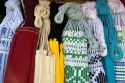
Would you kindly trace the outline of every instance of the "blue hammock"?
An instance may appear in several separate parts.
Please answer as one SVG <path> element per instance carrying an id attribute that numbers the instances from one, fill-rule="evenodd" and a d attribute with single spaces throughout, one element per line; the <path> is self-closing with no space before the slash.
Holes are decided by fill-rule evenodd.
<path id="1" fill-rule="evenodd" d="M 115 78 L 114 65 L 114 61 L 119 60 L 123 58 L 123 53 L 121 47 L 118 46 L 118 41 L 117 39 L 115 26 L 114 21 L 112 15 L 110 11 L 110 8 L 108 6 L 108 1 L 106 0 L 97 0 L 96 3 L 96 8 L 98 16 L 102 22 L 104 27 L 104 31 L 105 39 L 107 46 L 108 52 L 107 56 L 103 58 L 104 70 L 105 68 L 106 75 L 107 83 L 115 83 Z"/>

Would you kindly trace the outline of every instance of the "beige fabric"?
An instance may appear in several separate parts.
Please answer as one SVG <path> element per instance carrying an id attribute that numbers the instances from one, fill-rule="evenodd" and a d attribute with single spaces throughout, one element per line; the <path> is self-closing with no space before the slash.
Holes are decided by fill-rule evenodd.
<path id="1" fill-rule="evenodd" d="M 36 18 L 34 23 L 36 27 L 40 29 L 39 40 L 38 45 L 39 49 L 36 52 L 35 70 L 34 83 L 55 83 L 55 58 L 52 54 L 49 48 L 48 41 L 48 36 L 50 32 L 50 22 L 49 18 L 50 10 L 50 6 L 49 8 L 50 2 L 48 1 L 44 1 L 40 0 L 39 2 L 39 6 L 38 4 L 35 8 L 34 14 Z"/>

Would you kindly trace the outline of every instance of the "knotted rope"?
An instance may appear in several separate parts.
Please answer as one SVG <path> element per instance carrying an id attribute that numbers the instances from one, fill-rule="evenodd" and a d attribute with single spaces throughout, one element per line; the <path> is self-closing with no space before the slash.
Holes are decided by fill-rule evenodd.
<path id="1" fill-rule="evenodd" d="M 121 47 L 118 46 L 118 42 L 116 32 L 114 21 L 110 11 L 110 8 L 108 6 L 108 1 L 106 0 L 97 0 L 96 3 L 96 7 L 97 13 L 104 26 L 104 33 L 107 46 L 108 51 L 108 55 L 105 57 L 104 58 L 103 62 L 105 71 L 106 73 L 107 83 L 115 83 L 114 67 L 114 62 L 115 60 L 119 60 L 122 59 L 123 55 L 123 53 Z M 116 51 L 118 54 L 115 54 Z"/>
<path id="2" fill-rule="evenodd" d="M 69 19 L 67 23 L 66 27 L 69 27 L 66 29 L 70 30 L 81 31 L 85 34 L 84 36 L 88 39 L 90 44 L 92 48 L 97 48 L 97 43 L 95 39 L 93 37 L 91 32 L 90 31 L 88 26 L 86 22 L 83 14 L 81 10 L 81 6 L 78 4 L 71 3 L 67 3 L 63 5 L 59 8 L 59 11 L 57 15 L 55 17 L 55 22 L 60 24 L 61 23 L 63 22 L 64 17 L 65 13 L 67 15 Z"/>
<path id="3" fill-rule="evenodd" d="M 39 36 L 41 40 L 39 40 L 40 46 L 43 46 L 39 48 L 43 49 L 45 46 L 47 50 L 49 49 L 48 44 L 48 36 L 50 32 L 50 22 L 49 17 L 50 13 L 50 9 L 49 4 L 50 6 L 50 1 L 39 1 L 39 5 L 36 6 L 35 9 L 34 13 L 35 17 L 34 25 L 41 30 L 40 31 L 39 33 L 41 34 Z"/>
<path id="4" fill-rule="evenodd" d="M 84 4 L 82 4 L 82 8 L 81 8 L 83 13 L 85 14 L 86 20 L 89 26 L 89 28 L 91 31 L 92 33 L 93 31 L 93 34 L 96 39 L 97 40 L 98 40 L 99 49 L 101 50 L 101 56 L 106 56 L 107 54 L 107 48 L 104 38 L 103 25 L 99 18 L 98 18 L 96 14 L 97 14 L 95 7 L 95 2 L 94 1 L 92 2 L 87 2 Z"/>
<path id="5" fill-rule="evenodd" d="M 107 0 L 103 0 L 102 2 L 102 0 L 98 0 L 96 3 L 96 7 L 98 14 L 99 17 L 103 23 L 104 27 L 104 30 L 106 43 L 108 47 L 108 53 L 112 59 L 113 60 L 119 60 L 123 57 L 123 53 L 121 49 L 118 45 L 118 40 L 117 39 L 115 26 L 112 15 L 111 14 L 109 6 L 108 8 L 108 4 Z M 119 54 L 117 56 L 114 54 L 114 50 L 117 50 Z"/>

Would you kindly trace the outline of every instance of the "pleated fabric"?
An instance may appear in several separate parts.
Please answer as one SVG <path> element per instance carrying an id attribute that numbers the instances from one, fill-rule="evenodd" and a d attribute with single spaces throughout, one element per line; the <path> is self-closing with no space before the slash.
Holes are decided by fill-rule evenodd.
<path id="1" fill-rule="evenodd" d="M 8 59 L 6 72 L 5 75 L 4 83 L 33 83 L 34 81 L 34 72 L 35 60 L 35 56 L 36 48 L 38 37 L 38 31 L 35 29 L 33 29 L 30 27 L 25 28 L 27 27 L 23 28 L 21 28 L 17 29 L 17 30 L 12 41 L 11 47 L 10 50 Z"/>

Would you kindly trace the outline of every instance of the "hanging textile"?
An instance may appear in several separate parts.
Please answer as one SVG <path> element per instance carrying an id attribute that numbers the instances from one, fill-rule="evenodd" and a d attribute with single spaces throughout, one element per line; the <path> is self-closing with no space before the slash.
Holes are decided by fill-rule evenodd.
<path id="1" fill-rule="evenodd" d="M 92 44 L 94 45 L 93 48 L 95 48 L 97 47 L 97 43 L 92 36 L 91 32 L 88 30 L 87 25 L 84 20 L 82 12 L 79 4 L 67 3 L 59 7 L 59 11 L 55 17 L 55 21 L 58 23 L 62 23 L 64 18 L 64 14 L 66 13 L 68 17 L 69 18 L 67 23 L 64 29 L 62 39 L 63 37 L 64 49 L 64 59 L 65 71 L 64 76 L 65 74 L 65 79 L 64 83 L 88 83 L 89 81 L 88 63 L 87 48 L 87 44 L 88 42 L 87 37 L 89 40 L 91 46 Z M 90 42 L 91 39 L 92 42 Z"/>
<path id="2" fill-rule="evenodd" d="M 6 72 L 5 75 L 4 83 L 35 83 L 33 82 L 34 78 L 34 75 L 35 55 L 36 46 L 38 37 L 38 32 L 37 30 L 30 27 L 21 28 L 17 29 L 17 30 L 12 41 L 11 47 L 10 50 L 8 59 Z"/>
<path id="3" fill-rule="evenodd" d="M 55 22 L 53 17 L 58 13 L 58 10 L 59 6 L 64 5 L 60 3 L 51 2 L 50 7 L 50 16 L 51 26 L 51 30 L 49 36 L 49 45 L 52 52 L 55 56 L 56 64 L 56 83 L 64 83 L 64 59 L 63 50 L 62 37 L 62 33 L 64 28 L 66 24 L 68 19 L 67 19 L 66 15 L 62 24 L 58 24 Z"/>
<path id="4" fill-rule="evenodd" d="M 123 55 L 123 53 L 121 49 L 118 45 L 118 43 L 117 39 L 115 26 L 114 21 L 111 14 L 110 9 L 108 6 L 108 1 L 106 0 L 97 0 L 96 3 L 96 7 L 97 13 L 104 26 L 104 31 L 105 39 L 107 46 L 108 52 L 107 56 L 103 58 L 104 70 L 105 68 L 106 75 L 106 79 L 107 83 L 115 83 L 115 78 L 114 65 L 114 61 L 122 59 Z"/>
<path id="5" fill-rule="evenodd" d="M 102 56 L 103 57 L 107 55 L 107 46 L 106 46 L 104 38 L 103 25 L 100 20 L 96 15 L 95 2 L 87 2 L 84 4 L 82 4 L 82 10 L 84 15 L 85 13 L 86 21 L 88 24 L 89 28 L 93 34 L 95 38 L 98 42 L 98 48 L 96 49 L 92 49 L 89 45 L 88 48 L 88 58 L 89 62 L 88 63 L 90 64 L 88 64 L 90 77 L 89 82 L 90 83 L 106 83 L 105 72 L 103 68 L 102 60 Z"/>
<path id="6" fill-rule="evenodd" d="M 35 61 L 35 55 L 37 43 L 38 35 L 38 31 L 35 29 L 31 29 L 33 28 L 34 18 L 33 19 L 34 9 L 35 7 L 37 2 L 39 1 L 35 0 L 31 1 L 24 0 L 23 3 L 24 1 L 25 12 L 26 10 L 25 15 L 25 23 L 24 27 L 20 27 L 19 30 L 18 28 L 12 42 L 11 47 L 9 54 L 8 65 L 7 63 L 7 68 L 5 76 L 4 83 L 34 83 L 34 77 Z"/>
<path id="7" fill-rule="evenodd" d="M 116 83 L 125 83 L 125 8 L 123 4 L 121 4 L 123 3 L 119 1 L 121 0 L 109 0 L 109 2 L 108 3 L 111 9 L 113 17 L 115 21 L 115 25 L 117 32 L 117 36 L 119 44 L 121 47 L 123 51 L 124 55 L 122 60 L 118 61 L 115 62 L 115 77 Z"/>
<path id="8" fill-rule="evenodd" d="M 125 7 L 125 0 L 120 0 L 124 5 Z"/>
<path id="9" fill-rule="evenodd" d="M 45 1 L 39 0 L 39 4 L 35 7 L 35 9 L 34 13 L 36 18 L 34 23 L 36 27 L 40 29 L 39 35 L 39 39 L 38 48 L 39 48 L 36 52 L 35 70 L 34 83 L 55 83 L 55 59 L 54 54 L 53 56 L 50 50 L 48 40 L 48 36 L 50 32 L 50 22 L 49 17 L 50 13 L 50 9 L 49 4 L 50 6 L 50 1 Z"/>
<path id="10" fill-rule="evenodd" d="M 8 55 L 10 47 L 11 42 L 13 37 L 15 33 L 15 31 L 20 25 L 23 21 L 22 13 L 21 12 L 20 8 L 20 4 L 19 0 L 8 0 L 5 5 L 6 7 L 6 17 L 5 17 L 0 25 L 0 59 L 1 57 L 0 62 L 0 83 L 3 83 L 4 75 L 4 73 L 6 69 L 6 65 L 8 57 Z"/>
<path id="11" fill-rule="evenodd" d="M 64 60 L 63 49 L 64 47 L 62 43 L 60 45 L 59 42 L 55 39 L 57 38 L 52 39 L 54 40 L 50 39 L 49 44 L 50 48 L 52 52 L 55 56 L 56 64 L 56 83 L 64 83 Z"/>

